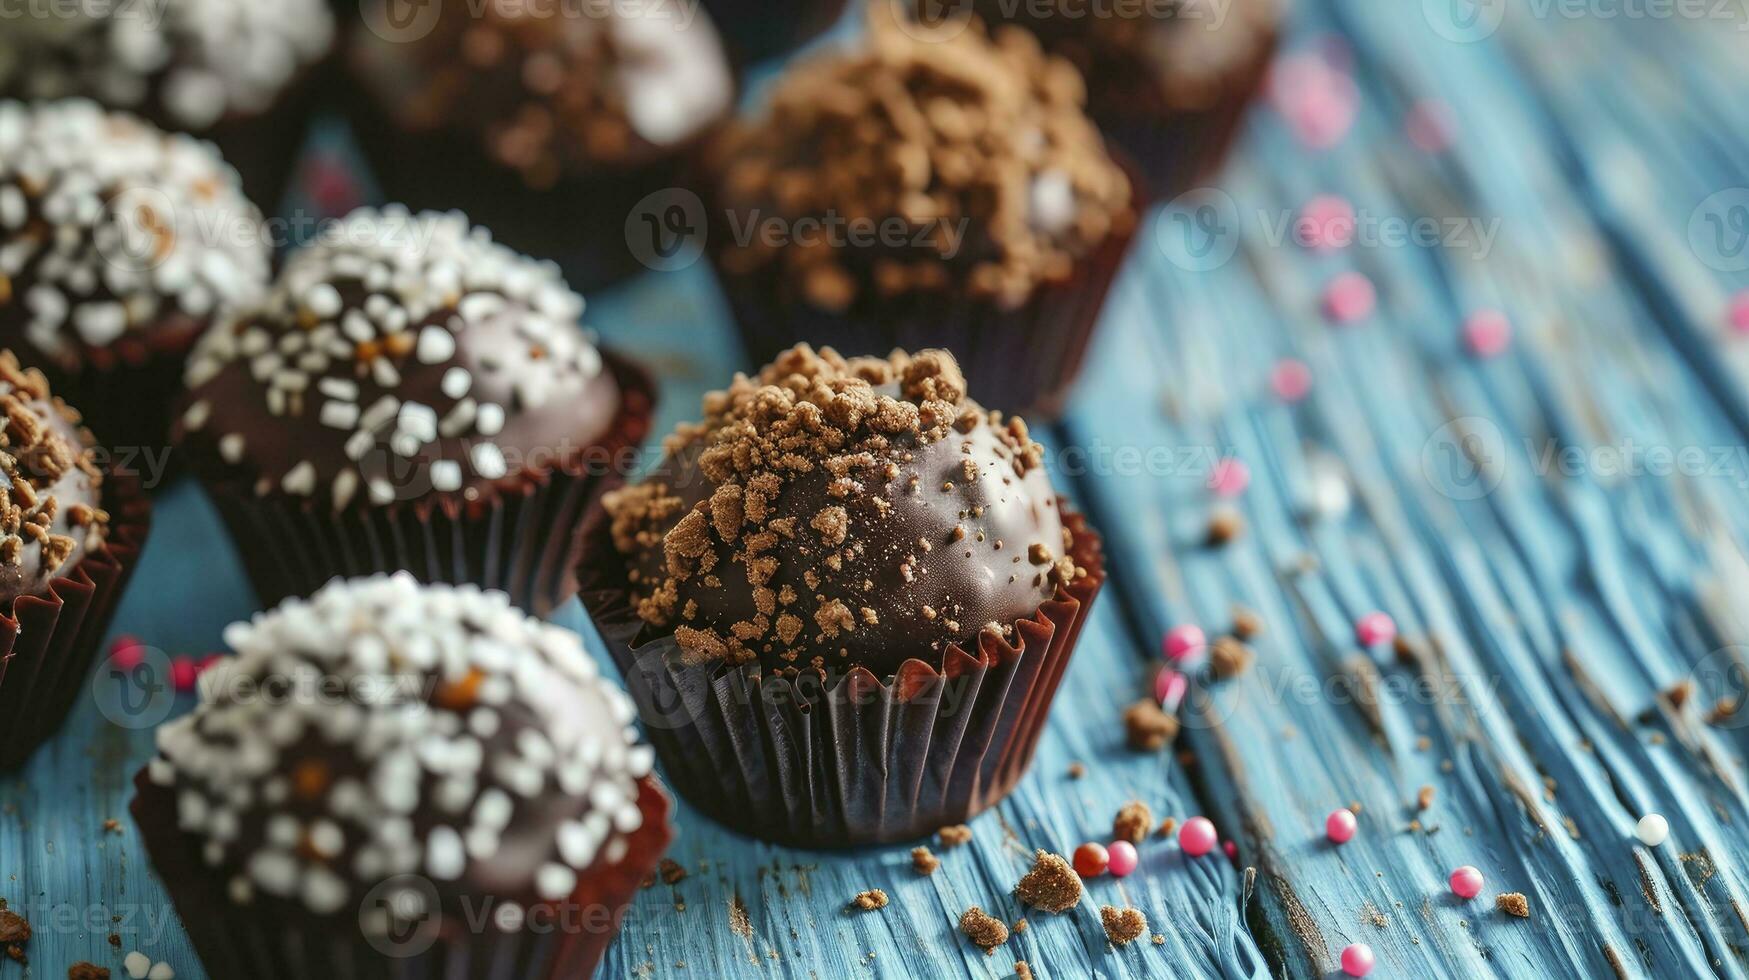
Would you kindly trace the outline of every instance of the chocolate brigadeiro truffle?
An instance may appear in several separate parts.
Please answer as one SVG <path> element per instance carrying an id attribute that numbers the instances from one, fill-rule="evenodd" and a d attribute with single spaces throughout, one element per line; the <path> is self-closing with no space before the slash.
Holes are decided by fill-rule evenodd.
<path id="1" fill-rule="evenodd" d="M 1261 89 L 1276 47 L 1283 12 L 1281 0 L 1175 0 L 1131 6 L 1114 5 L 1103 17 L 1073 12 L 1060 4 L 1017 4 L 1010 0 L 975 0 L 954 9 L 960 23 L 937 24 L 937 31 L 967 27 L 962 18 L 976 16 L 992 27 L 1015 24 L 1037 35 L 1049 51 L 1070 61 L 1086 79 L 1089 111 L 1107 137 L 1133 158 L 1147 178 L 1145 186 L 1160 198 L 1172 198 L 1214 175 L 1236 137 L 1245 110 Z M 941 6 L 941 0 L 914 0 L 926 13 Z"/>
<path id="2" fill-rule="evenodd" d="M 700 140 L 731 110 L 735 92 L 734 76 L 709 17 L 682 4 L 600 5 L 489 4 L 480 11 L 472 0 L 431 0 L 440 7 L 428 32 L 416 38 L 386 38 L 372 31 L 356 32 L 348 61 L 361 90 L 349 104 L 361 144 L 388 198 L 419 208 L 460 208 L 488 226 L 511 247 L 556 258 L 577 287 L 590 290 L 641 271 L 656 254 L 632 249 L 634 209 L 647 195 L 679 185 Z"/>
<path id="3" fill-rule="evenodd" d="M 269 209 L 279 203 L 316 104 L 317 66 L 331 53 L 336 23 L 324 0 L 88 0 L 82 4 L 59 4 L 53 16 L 9 19 L 0 37 L 0 97 L 51 99 L 80 96 L 141 115 L 164 129 L 189 133 L 215 142 L 241 174 L 250 198 Z"/>
<path id="4" fill-rule="evenodd" d="M 264 603 L 308 593 L 333 576 L 406 569 L 425 581 L 470 582 L 506 591 L 523 607 L 542 612 L 570 596 L 577 527 L 590 499 L 619 480 L 647 427 L 654 400 L 649 380 L 632 366 L 599 350 L 579 324 L 584 303 L 552 266 L 511 252 L 461 214 L 359 210 L 332 229 L 322 241 L 293 255 L 265 302 L 208 333 L 189 361 L 186 400 L 174 433 L 229 526 Z"/>
<path id="5" fill-rule="evenodd" d="M 203 677 L 198 707 L 158 730 L 158 754 L 138 776 L 131 813 L 206 969 L 213 977 L 360 977 L 465 976 L 489 980 L 551 980 L 591 976 L 637 889 L 671 839 L 668 800 L 651 773 L 652 753 L 636 742 L 631 702 L 599 672 L 575 635 L 518 612 L 503 595 L 471 587 L 423 586 L 401 574 L 340 582 L 226 630 L 226 642 L 239 654 Z M 286 950 L 297 950 L 297 970 L 285 969 Z"/>
<path id="6" fill-rule="evenodd" d="M 149 527 L 149 507 L 132 478 L 108 474 L 78 413 L 52 394 L 42 372 L 23 368 L 11 351 L 0 350 L 0 772 L 16 768 L 60 725 L 77 696 Z"/>
<path id="7" fill-rule="evenodd" d="M 584 601 L 633 687 L 664 710 L 651 735 L 682 793 L 719 819 L 754 836 L 816 847 L 908 839 L 963 820 L 1002 798 L 1023 772 L 1086 609 L 1105 578 L 1099 537 L 1060 503 L 1024 421 L 987 411 L 970 399 L 953 356 L 943 351 L 848 359 L 801 345 L 758 374 L 705 397 L 703 422 L 681 427 L 665 444 L 666 462 L 644 482 L 608 494 L 590 529 L 581 580 Z"/>
<path id="8" fill-rule="evenodd" d="M 1069 63 L 1045 55 L 1033 35 L 1011 27 L 991 38 L 973 29 L 933 41 L 894 25 L 889 14 L 869 17 L 869 34 L 859 45 L 803 62 L 778 81 L 765 113 L 738 123 L 712 147 L 713 193 L 709 249 L 744 338 L 755 358 L 768 359 L 798 341 L 829 344 L 858 355 L 937 345 L 955 353 L 980 398 L 998 409 L 1054 411 L 1077 371 L 1097 314 L 1137 224 L 1130 182 L 1082 109 L 1083 83 Z"/>
<path id="9" fill-rule="evenodd" d="M 270 279 L 270 254 L 259 211 L 240 194 L 235 174 L 210 147 L 181 135 L 167 135 L 131 116 L 104 111 L 88 100 L 33 104 L 0 101 L 0 346 L 11 347 L 24 363 L 44 369 L 56 390 L 75 402 L 106 446 L 162 450 L 185 358 L 200 334 L 230 307 L 258 299 Z"/>

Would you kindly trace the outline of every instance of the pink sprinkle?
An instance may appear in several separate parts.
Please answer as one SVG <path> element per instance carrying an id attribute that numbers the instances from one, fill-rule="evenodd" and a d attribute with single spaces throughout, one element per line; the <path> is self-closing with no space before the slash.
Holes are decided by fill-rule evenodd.
<path id="1" fill-rule="evenodd" d="M 1270 379 L 1272 389 L 1276 395 L 1284 401 L 1294 403 L 1301 401 L 1309 394 L 1312 384 L 1312 375 L 1309 366 L 1296 359 L 1286 358 L 1277 362 L 1271 372 Z"/>
<path id="2" fill-rule="evenodd" d="M 176 656 L 171 663 L 171 678 L 173 687 L 177 692 L 184 693 L 190 692 L 195 689 L 198 672 L 197 666 L 193 658 L 186 656 Z"/>
<path id="3" fill-rule="evenodd" d="M 1171 628 L 1166 635 L 1164 642 L 1164 654 L 1170 661 L 1182 661 L 1204 650 L 1206 646 L 1206 636 L 1199 626 L 1192 624 L 1184 624 Z"/>
<path id="4" fill-rule="evenodd" d="M 131 635 L 123 635 L 116 638 L 110 647 L 109 656 L 111 663 L 117 668 L 124 671 L 131 671 L 145 659 L 146 647 L 138 637 Z"/>
<path id="5" fill-rule="evenodd" d="M 1187 692 L 1188 683 L 1187 676 L 1169 666 L 1161 668 L 1156 677 L 1154 690 L 1156 699 L 1163 710 L 1169 713 L 1175 713 Z"/>
<path id="6" fill-rule="evenodd" d="M 1476 868 L 1472 866 L 1463 866 L 1456 869 L 1450 876 L 1449 882 L 1451 889 L 1455 894 L 1464 899 L 1473 899 L 1483 890 L 1484 880 L 1482 873 Z"/>
<path id="7" fill-rule="evenodd" d="M 1395 639 L 1397 630 L 1393 619 L 1387 614 L 1375 611 L 1362 616 L 1356 623 L 1355 628 L 1357 640 L 1362 646 L 1369 647 L 1388 643 Z"/>
<path id="8" fill-rule="evenodd" d="M 1324 312 L 1327 318 L 1338 324 L 1351 324 L 1369 316 L 1375 311 L 1377 298 L 1375 287 L 1369 278 L 1359 272 L 1349 271 L 1341 274 L 1330 282 L 1324 294 Z"/>
<path id="9" fill-rule="evenodd" d="M 1749 335 L 1749 288 L 1736 294 L 1732 301 L 1729 316 L 1729 323 L 1733 330 L 1739 334 Z"/>
<path id="10" fill-rule="evenodd" d="M 1223 842 L 1223 851 L 1229 859 L 1236 859 L 1237 855 L 1237 849 L 1236 844 L 1230 840 Z"/>
<path id="11" fill-rule="evenodd" d="M 1360 100 L 1359 88 L 1338 58 L 1333 58 L 1325 52 L 1309 51 L 1282 57 L 1271 70 L 1269 80 L 1270 100 L 1299 139 L 1313 149 L 1327 149 L 1339 143 L 1351 129 L 1358 112 Z"/>
<path id="12" fill-rule="evenodd" d="M 1357 943 L 1348 946 L 1341 952 L 1341 963 L 1344 974 L 1355 977 L 1363 977 L 1369 974 L 1375 965 L 1374 953 L 1367 944 Z"/>
<path id="13" fill-rule="evenodd" d="M 1179 843 L 1185 854 L 1191 857 L 1201 857 L 1213 850 L 1217 842 L 1217 835 L 1214 825 L 1208 819 L 1199 816 L 1188 819 L 1180 829 L 1178 837 Z"/>
<path id="14" fill-rule="evenodd" d="M 1320 195 L 1305 203 L 1295 227 L 1295 238 L 1301 245 L 1314 251 L 1329 251 L 1347 247 L 1353 241 L 1356 223 L 1356 217 L 1352 205 L 1345 199 L 1337 195 Z"/>
<path id="15" fill-rule="evenodd" d="M 1139 856 L 1133 844 L 1127 840 L 1118 840 L 1111 843 L 1108 848 L 1108 870 L 1115 877 L 1125 877 L 1135 870 L 1139 862 Z"/>
<path id="16" fill-rule="evenodd" d="M 1493 357 L 1503 352 L 1508 348 L 1511 338 L 1511 323 L 1504 314 L 1496 310 L 1484 309 L 1473 313 L 1466 321 L 1463 328 L 1463 334 L 1466 345 L 1473 354 L 1480 357 Z"/>
<path id="17" fill-rule="evenodd" d="M 1357 829 L 1357 820 L 1351 809 L 1341 808 L 1331 812 L 1328 816 L 1326 822 L 1326 836 L 1332 843 L 1343 844 L 1349 841 L 1355 836 Z"/>
<path id="18" fill-rule="evenodd" d="M 1250 476 L 1248 468 L 1241 460 L 1229 457 L 1217 461 L 1211 469 L 1207 482 L 1207 487 L 1221 497 L 1234 497 L 1243 492 L 1248 485 Z"/>
<path id="19" fill-rule="evenodd" d="M 1456 126 L 1450 107 L 1444 102 L 1437 100 L 1425 100 L 1415 103 L 1404 119 L 1405 135 L 1413 146 L 1428 154 L 1442 153 L 1452 145 Z"/>

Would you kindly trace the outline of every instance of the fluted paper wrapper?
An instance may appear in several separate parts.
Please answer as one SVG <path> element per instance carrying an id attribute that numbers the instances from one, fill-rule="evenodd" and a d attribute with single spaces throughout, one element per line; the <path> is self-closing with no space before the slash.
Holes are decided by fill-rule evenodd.
<path id="1" fill-rule="evenodd" d="M 1074 535 L 1073 558 L 1089 572 L 1017 624 L 1015 646 L 994 635 L 981 635 L 976 652 L 950 646 L 938 671 L 920 658 L 907 661 L 892 678 L 879 678 L 862 667 L 811 687 L 764 675 L 758 666 L 688 665 L 672 636 L 650 637 L 631 604 L 622 562 L 608 541 L 605 516 L 598 510 L 586 532 L 591 559 L 579 573 L 581 599 L 607 643 L 639 708 L 646 732 L 677 792 L 719 822 L 751 836 L 787 845 L 826 848 L 911 840 L 966 820 L 1003 799 L 1024 775 L 1093 599 L 1105 578 L 1101 539 L 1079 515 L 1065 512 L 1064 522 Z"/>
<path id="2" fill-rule="evenodd" d="M 198 841 L 178 828 L 174 793 L 151 782 L 143 770 L 135 779 L 136 795 L 130 807 L 153 867 L 165 887 L 208 975 L 218 980 L 579 980 L 593 976 L 644 879 L 650 875 L 673 837 L 667 821 L 671 803 L 653 776 L 640 781 L 639 806 L 645 817 L 621 861 L 581 873 L 578 888 L 564 903 L 551 903 L 529 911 L 523 928 L 507 931 L 472 913 L 481 924 L 476 928 L 465 911 L 450 909 L 404 931 L 368 936 L 362 927 L 374 890 L 336 916 L 320 917 L 295 904 L 270 899 L 239 906 L 229 898 L 227 884 L 203 861 Z M 587 928 L 538 928 L 535 921 L 591 923 Z M 606 920 L 589 910 L 605 910 Z"/>
<path id="3" fill-rule="evenodd" d="M 19 597 L 8 614 L 0 614 L 0 773 L 17 769 L 61 726 L 78 698 L 149 531 L 151 508 L 137 481 L 127 475 L 106 475 L 102 506 L 112 515 L 106 545 L 87 554 L 65 574 L 53 580 L 44 595 Z"/>
<path id="4" fill-rule="evenodd" d="M 311 595 L 332 579 L 406 570 L 424 583 L 473 584 L 507 593 L 518 607 L 542 617 L 574 594 L 580 527 L 592 501 L 625 480 L 611 461 L 643 442 L 654 410 L 655 391 L 646 374 L 606 352 L 602 356 L 621 384 L 622 406 L 613 430 L 581 456 L 498 483 L 496 493 L 470 503 L 441 493 L 379 506 L 360 499 L 338 512 L 321 502 L 276 491 L 259 496 L 247 476 L 191 447 L 191 461 L 231 534 L 262 605 L 272 607 L 287 598 Z"/>

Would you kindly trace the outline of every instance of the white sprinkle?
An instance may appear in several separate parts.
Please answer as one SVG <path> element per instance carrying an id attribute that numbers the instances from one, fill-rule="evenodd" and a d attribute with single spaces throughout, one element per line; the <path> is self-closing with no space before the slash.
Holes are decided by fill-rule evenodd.
<path id="1" fill-rule="evenodd" d="M 446 328 L 435 326 L 428 326 L 421 331 L 417 344 L 415 355 L 419 362 L 425 364 L 439 364 L 449 360 L 454 355 L 456 348 L 455 338 Z"/>
<path id="2" fill-rule="evenodd" d="M 501 432 L 505 421 L 505 412 L 501 405 L 485 403 L 478 407 L 476 423 L 476 429 L 482 436 L 493 437 Z"/>
<path id="3" fill-rule="evenodd" d="M 358 472 L 348 468 L 337 475 L 332 486 L 332 492 L 333 502 L 336 509 L 343 509 L 347 507 L 356 492 L 358 485 Z"/>
<path id="4" fill-rule="evenodd" d="M 450 881 L 460 878 L 465 869 L 467 858 L 460 835 L 450 826 L 440 825 L 433 828 L 427 840 L 427 870 L 434 879 L 441 881 Z"/>
<path id="5" fill-rule="evenodd" d="M 359 394 L 359 388 L 356 382 L 341 378 L 328 377 L 319 380 L 317 386 L 319 391 L 328 397 L 345 401 L 357 401 Z"/>
<path id="6" fill-rule="evenodd" d="M 570 896 L 577 883 L 577 874 L 573 869 L 559 864 L 548 864 L 541 867 L 536 876 L 536 890 L 541 897 L 550 901 L 560 901 Z"/>
<path id="7" fill-rule="evenodd" d="M 314 315 L 324 320 L 330 320 L 339 315 L 343 307 L 343 301 L 337 289 L 329 283 L 318 283 L 309 290 L 305 297 L 305 306 Z"/>
<path id="8" fill-rule="evenodd" d="M 218 447 L 221 457 L 227 462 L 235 465 L 241 462 L 245 449 L 245 437 L 239 433 L 232 433 L 226 435 L 219 440 Z"/>
<path id="9" fill-rule="evenodd" d="M 472 385 L 472 375 L 463 367 L 451 367 L 445 374 L 441 383 L 441 389 L 445 395 L 453 399 L 460 399 L 467 395 Z"/>
<path id="10" fill-rule="evenodd" d="M 339 401 L 331 400 L 323 404 L 320 414 L 320 421 L 325 425 L 333 428 L 350 431 L 356 427 L 361 411 L 355 402 Z"/>
<path id="11" fill-rule="evenodd" d="M 507 464 L 501 450 L 494 443 L 481 443 L 474 446 L 471 454 L 475 469 L 480 476 L 489 480 L 498 480 L 507 474 Z"/>
<path id="12" fill-rule="evenodd" d="M 173 968 L 167 963 L 161 962 L 152 966 L 147 975 L 147 980 L 174 980 L 176 975 Z"/>
<path id="13" fill-rule="evenodd" d="M 317 479 L 314 467 L 309 461 L 303 461 L 296 465 L 282 480 L 282 488 L 285 492 L 298 496 L 308 496 L 314 493 Z"/>
<path id="14" fill-rule="evenodd" d="M 1638 822 L 1636 828 L 1636 835 L 1642 844 L 1651 848 L 1659 847 L 1667 840 L 1669 833 L 1669 825 L 1667 820 L 1661 815 L 1654 813 L 1642 817 Z"/>
<path id="15" fill-rule="evenodd" d="M 208 401 L 203 399 L 194 402 L 184 414 L 183 419 L 184 428 L 190 432 L 196 432 L 202 429 L 210 418 L 213 405 Z"/>

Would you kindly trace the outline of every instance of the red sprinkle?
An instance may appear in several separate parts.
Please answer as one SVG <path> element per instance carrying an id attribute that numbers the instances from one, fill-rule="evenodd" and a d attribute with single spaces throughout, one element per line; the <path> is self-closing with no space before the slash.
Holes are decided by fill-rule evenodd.
<path id="1" fill-rule="evenodd" d="M 110 661 L 115 667 L 124 671 L 130 671 L 144 661 L 146 650 L 145 644 L 136 636 L 125 634 L 116 638 L 109 650 Z"/>
<path id="2" fill-rule="evenodd" d="M 1073 854 L 1073 865 L 1078 875 L 1087 879 L 1099 877 L 1107 871 L 1110 862 L 1109 853 L 1103 845 L 1095 842 L 1088 842 L 1079 846 Z"/>
<path id="3" fill-rule="evenodd" d="M 188 693 L 195 689 L 199 671 L 193 658 L 186 656 L 177 656 L 171 660 L 171 678 L 174 689 L 180 693 Z"/>

